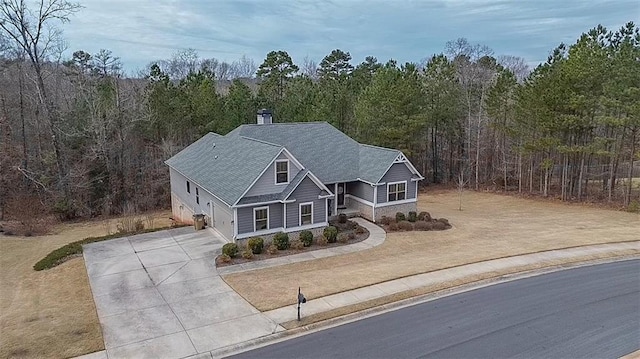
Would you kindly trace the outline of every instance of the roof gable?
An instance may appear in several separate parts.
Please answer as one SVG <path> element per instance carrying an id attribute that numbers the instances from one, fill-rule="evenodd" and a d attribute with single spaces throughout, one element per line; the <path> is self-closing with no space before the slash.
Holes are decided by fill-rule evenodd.
<path id="1" fill-rule="evenodd" d="M 324 183 L 351 181 L 358 179 L 359 159 L 358 143 L 326 122 L 309 122 L 307 123 L 277 123 L 265 125 L 242 125 L 225 136 L 231 138 L 248 137 L 284 146 L 308 169 Z"/>
<path id="2" fill-rule="evenodd" d="M 255 180 L 265 169 L 282 151 L 282 146 L 266 143 L 245 138 L 228 138 L 210 132 L 169 159 L 165 163 L 211 193 L 218 197 L 228 205 L 234 204 L 248 189 Z"/>

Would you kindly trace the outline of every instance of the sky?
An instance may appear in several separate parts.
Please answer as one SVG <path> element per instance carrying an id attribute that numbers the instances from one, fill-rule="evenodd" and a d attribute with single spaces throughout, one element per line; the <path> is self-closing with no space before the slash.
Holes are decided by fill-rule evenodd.
<path id="1" fill-rule="evenodd" d="M 400 63 L 415 62 L 444 51 L 446 42 L 463 37 L 473 44 L 488 45 L 497 55 L 511 55 L 521 57 L 532 67 L 546 60 L 550 52 L 561 42 L 573 44 L 582 33 L 600 24 L 615 31 L 628 21 L 640 22 L 640 0 L 511 0 L 317 0 L 313 1 L 269 0 L 79 0 L 83 8 L 62 27 L 69 57 L 72 52 L 80 49 L 93 54 L 105 48 L 121 59 L 125 71 L 132 74 L 154 60 L 167 59 L 180 50 L 192 48 L 203 58 L 216 58 L 230 63 L 245 54 L 260 65 L 270 50 L 286 50 L 299 65 L 306 56 L 318 62 L 335 48 L 350 52 L 354 66 L 363 61 L 366 56 L 376 56 L 382 63 L 392 58 Z"/>

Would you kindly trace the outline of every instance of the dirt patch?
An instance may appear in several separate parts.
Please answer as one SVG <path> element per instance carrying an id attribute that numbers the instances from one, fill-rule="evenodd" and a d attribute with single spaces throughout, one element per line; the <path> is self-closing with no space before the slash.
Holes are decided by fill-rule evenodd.
<path id="1" fill-rule="evenodd" d="M 77 356 L 104 349 L 102 335 L 83 259 L 76 258 L 50 270 L 37 272 L 33 270 L 32 266 L 51 251 L 68 243 L 88 237 L 107 234 L 107 229 L 115 230 L 117 219 L 58 225 L 52 231 L 56 234 L 35 237 L 0 236 L 0 328 L 2 343 L 0 350 L 0 358 L 60 358 Z M 168 212 L 156 212 L 154 216 L 153 226 L 166 226 L 171 224 Z"/>
<path id="2" fill-rule="evenodd" d="M 421 194 L 418 204 L 418 211 L 427 211 L 435 216 L 448 218 L 453 228 L 447 231 L 409 232 L 388 233 L 386 241 L 381 245 L 365 251 L 259 270 L 232 274 L 224 276 L 225 281 L 253 305 L 261 311 L 274 309 L 296 303 L 289 293 L 296 292 L 298 286 L 302 287 L 308 299 L 312 299 L 407 276 L 474 262 L 516 255 L 576 246 L 637 240 L 640 232 L 640 215 L 616 211 L 556 203 L 542 202 L 484 193 L 466 192 L 463 199 L 463 211 L 458 210 L 458 194 L 454 190 L 433 195 Z"/>

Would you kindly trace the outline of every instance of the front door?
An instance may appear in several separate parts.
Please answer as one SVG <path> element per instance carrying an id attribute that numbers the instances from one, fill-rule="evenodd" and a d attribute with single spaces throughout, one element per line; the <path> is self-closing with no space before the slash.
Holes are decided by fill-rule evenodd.
<path id="1" fill-rule="evenodd" d="M 338 183 L 337 186 L 337 204 L 338 208 L 344 208 L 345 206 L 345 183 Z"/>

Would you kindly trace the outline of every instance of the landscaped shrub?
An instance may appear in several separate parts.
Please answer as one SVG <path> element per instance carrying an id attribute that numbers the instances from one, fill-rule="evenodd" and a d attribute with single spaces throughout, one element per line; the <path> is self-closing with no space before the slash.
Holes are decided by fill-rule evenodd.
<path id="1" fill-rule="evenodd" d="M 391 222 L 388 226 L 388 230 L 391 231 L 398 231 L 399 229 L 398 223 L 394 222 Z"/>
<path id="2" fill-rule="evenodd" d="M 432 222 L 433 230 L 444 230 L 448 227 L 444 223 L 439 221 L 434 221 L 436 222 Z"/>
<path id="3" fill-rule="evenodd" d="M 432 218 L 431 217 L 430 213 L 428 212 L 423 211 L 418 214 L 418 220 L 421 221 L 431 221 Z"/>
<path id="4" fill-rule="evenodd" d="M 277 246 L 274 244 L 272 243 L 267 246 L 267 253 L 271 255 L 273 255 L 277 254 L 278 250 Z"/>
<path id="5" fill-rule="evenodd" d="M 323 230 L 323 234 L 329 243 L 335 243 L 337 239 L 338 231 L 336 227 L 332 226 L 328 226 Z"/>
<path id="6" fill-rule="evenodd" d="M 327 238 L 323 235 L 316 237 L 316 243 L 321 246 L 325 246 L 329 243 L 328 242 Z"/>
<path id="7" fill-rule="evenodd" d="M 448 219 L 444 218 L 438 218 L 437 221 L 442 223 L 445 224 L 446 227 L 449 227 L 450 225 Z"/>
<path id="8" fill-rule="evenodd" d="M 164 227 L 162 228 L 157 228 L 144 230 L 139 232 L 125 233 L 119 233 L 98 237 L 89 237 L 82 240 L 73 242 L 56 249 L 39 261 L 33 266 L 34 270 L 38 271 L 52 268 L 64 262 L 68 259 L 83 252 L 82 245 L 97 242 L 139 234 L 153 232 L 167 229 L 169 227 Z M 173 225 L 171 228 L 175 228 Z"/>
<path id="9" fill-rule="evenodd" d="M 278 250 L 284 250 L 288 249 L 290 245 L 289 240 L 288 234 L 281 232 L 279 232 L 274 236 L 273 241 Z"/>
<path id="10" fill-rule="evenodd" d="M 433 226 L 431 222 L 423 221 L 418 221 L 414 223 L 414 226 L 415 230 L 422 231 L 427 231 L 431 230 Z"/>
<path id="11" fill-rule="evenodd" d="M 407 221 L 401 221 L 397 223 L 399 229 L 403 231 L 412 231 L 413 229 L 413 225 L 411 222 Z"/>
<path id="12" fill-rule="evenodd" d="M 382 216 L 380 220 L 380 223 L 383 225 L 388 225 L 392 223 L 393 222 L 392 218 L 386 216 Z"/>
<path id="13" fill-rule="evenodd" d="M 349 238 L 347 234 L 343 233 L 342 233 L 338 235 L 337 241 L 344 244 L 348 243 Z"/>
<path id="14" fill-rule="evenodd" d="M 249 247 L 242 252 L 242 256 L 243 258 L 248 260 L 253 258 L 254 255 L 251 249 Z"/>
<path id="15" fill-rule="evenodd" d="M 231 257 L 225 254 L 221 254 L 223 255 L 219 255 L 221 256 L 219 257 L 221 262 L 226 263 L 228 263 L 232 261 Z"/>
<path id="16" fill-rule="evenodd" d="M 304 244 L 301 240 L 297 239 L 291 241 L 290 246 L 291 248 L 297 250 L 301 250 L 305 248 Z"/>
<path id="17" fill-rule="evenodd" d="M 341 223 L 339 219 L 337 220 L 333 220 L 329 222 L 331 226 L 336 227 L 338 231 L 338 232 L 342 232 L 352 230 L 356 228 L 358 224 L 353 221 L 346 219 L 343 223 L 342 221 Z"/>
<path id="18" fill-rule="evenodd" d="M 239 251 L 239 249 L 236 243 L 227 243 L 223 245 L 222 249 L 222 253 L 227 255 L 232 258 L 236 257 Z"/>
<path id="19" fill-rule="evenodd" d="M 355 233 L 358 234 L 362 234 L 366 233 L 366 229 L 363 227 L 358 225 L 355 230 Z"/>
<path id="20" fill-rule="evenodd" d="M 346 223 L 347 221 L 347 215 L 343 213 L 340 213 L 338 216 L 338 222 L 341 223 Z"/>
<path id="21" fill-rule="evenodd" d="M 263 238 L 259 237 L 253 237 L 249 239 L 247 244 L 248 246 L 251 250 L 253 254 L 260 254 L 262 251 L 264 247 L 264 242 Z"/>
<path id="22" fill-rule="evenodd" d="M 313 239 L 313 234 L 312 232 L 307 230 L 304 230 L 299 233 L 299 239 L 303 244 L 306 247 L 308 247 L 312 245 Z"/>
<path id="23" fill-rule="evenodd" d="M 350 232 L 347 237 L 348 237 L 349 240 L 355 240 L 356 238 L 356 234 L 352 232 Z"/>
<path id="24" fill-rule="evenodd" d="M 411 211 L 409 212 L 408 213 L 408 218 L 407 218 L 409 222 L 416 222 L 417 218 L 417 215 L 415 211 Z"/>
<path id="25" fill-rule="evenodd" d="M 396 220 L 396 222 L 398 222 L 406 220 L 406 218 L 405 214 L 401 212 L 397 212 L 395 216 Z"/>

